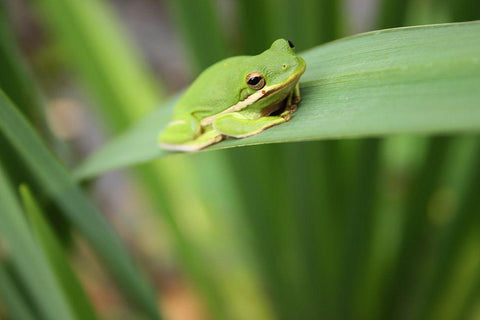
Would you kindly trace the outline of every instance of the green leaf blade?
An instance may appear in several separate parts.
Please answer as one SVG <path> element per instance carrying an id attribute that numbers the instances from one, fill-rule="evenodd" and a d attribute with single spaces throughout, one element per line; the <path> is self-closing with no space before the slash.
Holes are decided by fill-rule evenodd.
<path id="1" fill-rule="evenodd" d="M 138 119 L 155 106 L 161 98 L 162 94 L 143 62 L 139 58 L 139 54 L 129 42 L 122 30 L 121 23 L 106 1 L 90 0 L 81 1 L 69 0 L 35 0 L 41 14 L 39 18 L 43 19 L 44 24 L 48 27 L 51 34 L 65 52 L 69 62 L 85 85 L 96 99 L 98 110 L 103 119 L 110 127 L 114 131 L 125 129 L 134 119 Z"/>
<path id="2" fill-rule="evenodd" d="M 26 302 L 19 289 L 9 274 L 6 269 L 6 264 L 2 261 L 0 264 L 0 296 L 2 300 L 8 307 L 9 313 L 12 318 L 28 320 L 35 320 L 35 317 L 30 307 Z"/>
<path id="3" fill-rule="evenodd" d="M 37 242 L 44 252 L 44 254 L 48 259 L 52 268 L 77 319 L 97 319 L 94 310 L 87 297 L 78 279 L 69 265 L 65 254 L 53 231 L 45 219 L 44 215 L 35 199 L 26 185 L 22 185 L 20 188 L 21 197 L 30 222 L 30 224 Z"/>
<path id="4" fill-rule="evenodd" d="M 41 315 L 47 319 L 56 319 L 75 320 L 64 296 L 45 257 L 40 251 L 33 237 L 25 219 L 23 212 L 10 186 L 3 168 L 0 166 L 0 203 L 0 234 L 7 244 L 13 264 L 40 311 Z"/>
<path id="5" fill-rule="evenodd" d="M 480 50 L 480 22 L 468 22 L 382 30 L 351 37 L 314 48 L 302 54 L 307 63 L 307 71 L 301 79 L 302 102 L 291 121 L 245 139 L 228 139 L 207 149 L 212 150 L 237 146 L 354 137 L 382 136 L 403 133 L 435 134 L 478 131 L 480 127 L 480 61 L 478 54 Z M 77 171 L 77 176 L 82 178 L 94 176 L 104 171 L 144 162 L 170 154 L 157 148 L 157 135 L 169 120 L 174 101 L 170 101 L 162 108 L 152 114 L 88 159 Z"/>
<path id="6" fill-rule="evenodd" d="M 110 227 L 100 212 L 75 183 L 72 177 L 65 168 L 49 151 L 29 124 L 4 94 L 0 90 L 0 130 L 7 138 L 25 161 L 44 188 L 46 193 L 56 202 L 71 222 L 89 241 L 106 264 L 124 291 L 136 305 L 153 319 L 159 318 L 156 304 L 150 288 L 143 276 L 137 269 L 115 233 Z"/>

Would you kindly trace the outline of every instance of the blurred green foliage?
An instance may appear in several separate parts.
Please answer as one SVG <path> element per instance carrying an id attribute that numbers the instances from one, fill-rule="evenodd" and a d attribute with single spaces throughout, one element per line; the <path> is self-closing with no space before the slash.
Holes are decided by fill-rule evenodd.
<path id="1" fill-rule="evenodd" d="M 145 202 L 151 203 L 175 253 L 175 266 L 184 274 L 206 308 L 207 319 L 475 319 L 479 317 L 480 291 L 480 201 L 480 142 L 476 135 L 430 137 L 412 136 L 277 144 L 177 156 L 137 167 L 131 179 L 136 181 Z M 86 196 L 68 171 L 48 149 L 64 156 L 44 121 L 47 104 L 41 97 L 42 78 L 35 83 L 17 43 L 7 15 L 8 3 L 0 8 L 0 87 L 6 95 L 0 94 L 0 197 L 0 297 L 6 311 L 0 315 L 14 319 L 82 319 L 89 310 L 71 304 L 72 295 L 82 292 L 80 285 L 66 290 L 63 283 L 71 274 L 62 252 L 75 250 L 61 241 L 41 217 L 50 213 L 48 203 L 54 202 L 60 215 L 91 244 L 131 303 L 132 318 L 155 319 L 157 306 L 163 316 L 169 316 L 164 304 L 156 305 L 156 295 L 169 297 L 161 283 L 146 281 L 91 198 Z M 129 42 L 110 1 L 36 0 L 29 5 L 44 30 L 60 50 L 63 61 L 88 96 L 99 122 L 116 136 L 160 102 L 164 91 Z M 180 37 L 194 75 L 215 61 L 231 54 L 254 54 L 265 50 L 276 37 L 291 38 L 300 51 L 350 34 L 359 13 L 347 11 L 346 3 L 334 0 L 188 1 L 162 1 Z M 369 23 L 373 29 L 434 22 L 466 21 L 480 18 L 478 0 L 384 0 L 371 9 L 375 14 Z M 25 210 L 18 204 L 17 186 L 26 181 L 32 192 L 23 191 Z M 28 225 L 23 212 L 29 212 L 32 226 Z M 151 272 L 158 266 L 142 264 Z M 61 266 L 51 262 L 59 257 Z M 349 4 L 366 5 L 361 0 Z M 33 201 L 39 196 L 47 201 Z"/>

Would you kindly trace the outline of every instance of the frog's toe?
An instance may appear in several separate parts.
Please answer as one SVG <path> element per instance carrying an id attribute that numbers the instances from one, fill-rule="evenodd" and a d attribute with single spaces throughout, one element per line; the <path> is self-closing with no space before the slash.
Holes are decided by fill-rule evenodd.
<path id="1" fill-rule="evenodd" d="M 292 105 L 287 106 L 283 112 L 280 115 L 285 121 L 289 121 L 290 120 L 293 113 L 297 110 L 297 106 L 296 104 L 292 104 Z"/>

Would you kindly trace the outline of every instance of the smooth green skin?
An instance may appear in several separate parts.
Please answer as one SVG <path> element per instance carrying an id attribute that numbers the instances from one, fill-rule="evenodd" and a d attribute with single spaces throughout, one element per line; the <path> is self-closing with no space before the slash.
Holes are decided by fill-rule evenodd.
<path id="1" fill-rule="evenodd" d="M 196 80 L 177 103 L 174 109 L 174 115 L 172 120 L 159 136 L 159 144 L 161 148 L 169 150 L 186 151 L 197 151 L 207 146 L 218 142 L 229 136 L 241 138 L 256 134 L 270 127 L 288 121 L 295 110 L 300 99 L 298 80 L 305 70 L 306 65 L 304 60 L 295 54 L 294 49 L 290 48 L 288 41 L 280 39 L 275 41 L 269 49 L 256 56 L 241 56 L 229 58 L 216 63 L 204 71 Z M 255 72 L 262 74 L 266 82 L 265 86 L 258 90 L 251 89 L 246 82 L 247 75 Z M 284 107 L 283 111 L 278 115 L 270 114 Z"/>

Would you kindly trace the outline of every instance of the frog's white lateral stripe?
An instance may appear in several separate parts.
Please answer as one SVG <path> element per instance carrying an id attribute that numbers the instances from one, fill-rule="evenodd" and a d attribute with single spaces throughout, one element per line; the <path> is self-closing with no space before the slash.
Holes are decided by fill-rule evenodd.
<path id="1" fill-rule="evenodd" d="M 184 120 L 174 120 L 176 121 L 172 121 L 166 126 L 172 126 L 174 125 L 186 123 L 186 121 Z"/>

